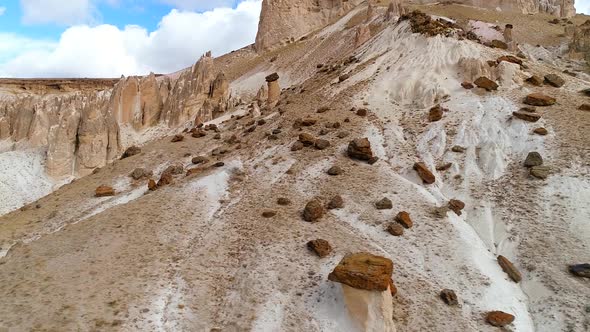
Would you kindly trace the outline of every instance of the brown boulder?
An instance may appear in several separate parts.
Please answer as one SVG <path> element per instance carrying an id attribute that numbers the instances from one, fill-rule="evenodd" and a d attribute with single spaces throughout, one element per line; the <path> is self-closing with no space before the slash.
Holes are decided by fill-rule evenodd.
<path id="1" fill-rule="evenodd" d="M 308 133 L 301 133 L 299 136 L 299 142 L 303 143 L 304 146 L 312 146 L 315 144 L 316 140 L 314 136 Z"/>
<path id="2" fill-rule="evenodd" d="M 503 327 L 513 322 L 515 318 L 513 315 L 500 311 L 491 311 L 493 312 L 489 312 L 486 316 L 486 320 L 490 325 L 498 327 Z"/>
<path id="3" fill-rule="evenodd" d="M 556 99 L 552 97 L 539 93 L 532 93 L 525 97 L 524 103 L 528 105 L 537 106 L 550 106 L 555 104 L 556 103 Z"/>
<path id="4" fill-rule="evenodd" d="M 339 82 L 343 82 L 349 78 L 350 78 L 350 74 L 346 73 L 347 74 L 340 75 L 339 78 Z"/>
<path id="5" fill-rule="evenodd" d="M 303 212 L 303 217 L 305 221 L 312 222 L 316 222 L 320 220 L 318 219 L 321 219 L 325 213 L 325 211 L 324 207 L 321 202 L 317 199 L 314 199 L 309 202 L 306 205 Z"/>
<path id="6" fill-rule="evenodd" d="M 508 44 L 500 40 L 495 39 L 490 42 L 490 46 L 494 48 L 498 48 L 500 49 L 507 50 L 508 48 Z"/>
<path id="7" fill-rule="evenodd" d="M 382 199 L 375 203 L 375 207 L 379 210 L 391 209 L 393 208 L 393 204 L 391 200 L 385 197 L 385 198 Z"/>
<path id="8" fill-rule="evenodd" d="M 302 150 L 305 146 L 302 142 L 298 141 L 296 141 L 291 147 L 291 151 L 298 151 Z"/>
<path id="9" fill-rule="evenodd" d="M 530 77 L 525 81 L 531 84 L 536 86 L 540 86 L 542 85 L 544 80 L 540 77 L 536 75 L 534 75 Z"/>
<path id="10" fill-rule="evenodd" d="M 486 77 L 482 76 L 475 80 L 474 83 L 475 85 L 488 91 L 493 91 L 498 89 L 498 84 L 495 82 Z"/>
<path id="11" fill-rule="evenodd" d="M 391 276 L 393 272 L 393 263 L 390 259 L 383 257 L 361 252 L 362 253 L 350 254 L 346 255 L 329 275 L 328 280 L 341 283 L 357 289 L 361 289 L 373 291 L 386 291 L 391 284 Z"/>
<path id="12" fill-rule="evenodd" d="M 336 195 L 330 200 L 327 207 L 329 210 L 340 209 L 344 207 L 344 203 L 343 199 L 340 195 Z"/>
<path id="13" fill-rule="evenodd" d="M 539 179 L 543 179 L 543 180 L 548 178 L 551 170 L 550 167 L 546 166 L 534 166 L 530 168 L 530 175 L 534 177 Z"/>
<path id="14" fill-rule="evenodd" d="M 390 223 L 387 228 L 387 230 L 391 235 L 398 236 L 402 236 L 404 232 L 404 227 L 398 223 Z"/>
<path id="15" fill-rule="evenodd" d="M 589 111 L 590 111 L 590 104 L 583 104 L 579 106 L 578 109 L 578 110 Z"/>
<path id="16" fill-rule="evenodd" d="M 291 201 L 287 198 L 281 197 L 277 199 L 277 204 L 282 206 L 286 206 L 291 205 Z"/>
<path id="17" fill-rule="evenodd" d="M 529 122 L 536 122 L 540 120 L 541 119 L 541 115 L 537 113 L 527 112 L 519 111 L 515 111 L 517 112 L 513 112 L 513 116 L 519 119 Z"/>
<path id="18" fill-rule="evenodd" d="M 448 305 L 453 306 L 458 305 L 458 299 L 456 294 L 453 290 L 447 289 L 443 289 L 440 294 L 440 298 Z"/>
<path id="19" fill-rule="evenodd" d="M 157 184 L 154 179 L 149 179 L 148 184 L 148 189 L 151 191 L 155 191 L 157 188 Z"/>
<path id="20" fill-rule="evenodd" d="M 307 244 L 308 249 L 312 251 L 318 255 L 321 259 L 330 255 L 333 249 L 332 248 L 328 241 L 321 239 L 318 239 L 310 241 Z"/>
<path id="21" fill-rule="evenodd" d="M 115 190 L 111 187 L 102 185 L 95 189 L 95 197 L 105 197 L 114 196 L 115 194 Z"/>
<path id="22" fill-rule="evenodd" d="M 414 164 L 414 170 L 416 170 L 419 176 L 423 181 L 426 184 L 431 184 L 435 183 L 436 179 L 433 173 L 427 168 L 425 164 L 421 162 L 418 162 Z"/>
<path id="23" fill-rule="evenodd" d="M 561 87 L 565 84 L 565 80 L 559 76 L 555 74 L 549 74 L 544 77 L 544 82 L 554 87 Z"/>
<path id="24" fill-rule="evenodd" d="M 503 61 L 513 63 L 520 65 L 524 62 L 519 58 L 511 55 L 505 55 L 498 58 L 497 61 L 498 64 L 502 62 Z"/>
<path id="25" fill-rule="evenodd" d="M 541 127 L 534 129 L 534 131 L 533 132 L 538 135 L 544 136 L 548 134 L 548 130 L 546 128 Z"/>
<path id="26" fill-rule="evenodd" d="M 275 216 L 276 216 L 277 212 L 273 210 L 265 210 L 264 212 L 263 210 L 262 216 L 265 218 L 271 218 Z"/>
<path id="27" fill-rule="evenodd" d="M 359 116 L 364 117 L 368 115 L 368 110 L 365 108 L 361 108 L 357 110 L 356 113 Z"/>
<path id="28" fill-rule="evenodd" d="M 327 175 L 328 174 L 332 176 L 336 176 L 340 175 L 344 173 L 344 171 L 341 167 L 337 166 L 333 166 L 327 171 Z"/>
<path id="29" fill-rule="evenodd" d="M 470 82 L 465 81 L 461 83 L 461 86 L 465 89 L 473 89 L 474 87 L 474 85 Z"/>
<path id="30" fill-rule="evenodd" d="M 265 77 L 266 82 L 272 82 L 276 81 L 280 78 L 278 74 L 278 73 L 274 72 L 276 73 L 273 73 Z"/>
<path id="31" fill-rule="evenodd" d="M 430 109 L 428 118 L 429 120 L 429 122 L 435 122 L 439 121 L 443 118 L 444 110 L 440 105 L 437 105 Z"/>
<path id="32" fill-rule="evenodd" d="M 520 273 L 512 263 L 505 257 L 501 255 L 497 257 L 497 260 L 503 271 L 514 281 L 518 283 L 522 280 L 522 277 Z"/>
<path id="33" fill-rule="evenodd" d="M 314 145 L 317 150 L 323 150 L 329 147 L 330 146 L 330 142 L 328 140 L 322 139 L 317 139 Z"/>
<path id="34" fill-rule="evenodd" d="M 348 156 L 354 159 L 364 160 L 367 161 L 373 159 L 373 153 L 371 149 L 371 144 L 368 138 L 359 138 L 350 142 L 347 150 Z"/>
<path id="35" fill-rule="evenodd" d="M 465 207 L 465 203 L 459 200 L 453 199 L 451 201 L 450 199 L 448 206 L 450 210 L 454 211 L 457 215 L 461 216 L 462 215 L 462 211 Z"/>
<path id="36" fill-rule="evenodd" d="M 176 142 L 182 142 L 184 139 L 184 135 L 180 134 L 177 135 L 176 135 L 172 138 L 171 142 L 175 143 Z"/>
<path id="37" fill-rule="evenodd" d="M 152 171 L 148 171 L 143 168 L 137 168 L 129 175 L 135 180 L 139 180 L 143 178 L 149 177 L 152 175 Z"/>
<path id="38" fill-rule="evenodd" d="M 158 180 L 157 186 L 160 187 L 171 184 L 173 180 L 172 174 L 164 172 L 161 176 L 159 182 Z"/>
<path id="39" fill-rule="evenodd" d="M 206 163 L 209 161 L 208 158 L 207 158 L 203 156 L 199 156 L 192 158 L 192 160 L 191 160 L 193 164 L 197 165 L 201 164 Z"/>
<path id="40" fill-rule="evenodd" d="M 410 215 L 408 212 L 402 211 L 403 212 L 399 212 L 395 218 L 395 221 L 400 224 L 404 227 L 408 229 L 413 227 L 413 222 L 410 217 Z"/>
<path id="41" fill-rule="evenodd" d="M 130 157 L 138 154 L 141 153 L 141 149 L 139 147 L 135 146 L 130 146 L 132 147 L 127 148 L 123 154 L 121 158 L 122 159 L 128 158 Z"/>

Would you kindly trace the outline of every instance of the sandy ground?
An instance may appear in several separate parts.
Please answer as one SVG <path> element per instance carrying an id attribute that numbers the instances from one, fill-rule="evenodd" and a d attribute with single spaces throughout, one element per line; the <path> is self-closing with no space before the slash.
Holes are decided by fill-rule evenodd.
<path id="1" fill-rule="evenodd" d="M 567 264 L 590 261 L 589 213 L 590 191 L 588 154 L 590 114 L 576 109 L 589 98 L 577 93 L 589 82 L 563 75 L 567 82 L 563 89 L 506 83 L 493 93 L 463 91 L 457 61 L 466 55 L 491 60 L 504 53 L 467 41 L 411 35 L 404 26 L 380 26 L 372 41 L 353 51 L 354 31 L 345 24 L 356 12 L 332 27 L 265 57 L 255 58 L 248 50 L 231 55 L 242 59 L 230 71 L 233 89 L 247 91 L 262 86 L 264 74 L 278 70 L 284 89 L 279 107 L 261 114 L 266 121 L 249 134 L 252 117 L 234 118 L 221 125 L 222 140 L 186 137 L 184 142 L 170 143 L 170 137 L 145 144 L 140 155 L 119 161 L 66 186 L 19 211 L 0 217 L 0 245 L 6 256 L 0 260 L 0 327 L 23 331 L 356 331 L 347 318 L 339 285 L 327 281 L 327 274 L 347 252 L 366 251 L 392 258 L 395 268 L 393 278 L 399 291 L 394 298 L 394 318 L 399 331 L 499 331 L 484 322 L 485 311 L 502 310 L 516 314 L 517 320 L 506 331 L 588 331 L 590 283 L 567 273 Z M 180 163 L 189 168 L 191 156 L 208 155 L 211 160 L 195 176 L 178 175 L 172 185 L 148 193 L 145 180 L 134 182 L 127 176 L 138 166 L 154 171 L 156 177 L 169 165 Z M 557 97 L 558 105 L 538 110 L 544 117 L 535 126 L 510 117 L 527 93 L 538 91 Z M 303 222 L 301 210 L 314 196 L 327 200 L 337 194 L 343 196 L 345 208 L 328 212 L 319 223 Z M 351 160 L 344 153 L 349 140 L 368 136 L 380 161 L 373 165 Z M 521 164 L 530 150 L 540 151 L 553 172 L 546 181 L 530 178 Z M 450 161 L 455 165 L 447 171 L 438 173 L 435 185 L 423 185 L 411 166 L 418 160 L 431 166 Z M 290 148 L 303 131 L 331 141 L 327 150 L 308 148 L 293 153 Z M 415 225 L 400 237 L 392 237 L 384 228 L 402 210 L 410 212 Z M 319 260 L 305 248 L 306 241 L 318 238 L 327 239 L 336 250 L 329 258 Z M 495 262 L 499 253 L 511 259 L 524 276 L 520 284 L 513 283 Z M 452 198 L 464 199 L 468 207 L 460 218 L 451 212 L 439 218 L 432 212 Z M 354 54 L 360 61 L 329 74 L 317 73 L 316 65 L 334 62 Z M 427 110 L 437 98 L 450 110 L 439 123 L 428 123 Z M 444 287 L 456 290 L 461 306 L 449 308 L 437 296 Z M 564 70 L 532 58 L 527 73 L 544 74 Z M 118 192 L 113 198 L 93 198 L 95 188 L 101 184 L 112 185 Z M 394 202 L 393 210 L 377 210 L 373 204 L 385 196 Z M 295 120 L 310 117 L 319 121 L 313 127 L 293 128 Z M 530 131 L 543 124 L 550 132 L 546 137 L 533 136 Z M 335 177 L 325 174 L 333 164 L 342 167 L 346 173 Z M 349 110 L 353 107 L 369 107 L 369 115 L 362 118 Z M 210 156 L 212 149 L 222 146 L 230 151 L 221 157 Z M 468 148 L 462 155 L 449 151 L 454 144 Z M 233 133 L 241 139 L 239 144 L 223 143 Z M 271 209 L 278 213 L 274 218 L 262 218 L 263 211 Z M 279 196 L 292 200 L 290 206 L 278 206 Z M 351 79 L 337 83 L 342 72 L 351 72 Z M 222 168 L 211 167 L 218 159 L 226 163 Z M 320 106 L 329 106 L 327 113 L 315 113 Z M 276 128 L 281 132 L 271 139 L 269 135 Z M 326 127 L 339 121 L 339 129 Z M 229 58 L 218 60 L 230 67 Z"/>

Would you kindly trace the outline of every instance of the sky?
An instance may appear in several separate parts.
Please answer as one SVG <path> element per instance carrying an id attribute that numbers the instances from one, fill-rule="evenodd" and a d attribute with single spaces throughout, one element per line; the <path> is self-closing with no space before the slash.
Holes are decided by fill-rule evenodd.
<path id="1" fill-rule="evenodd" d="M 115 77 L 156 73 L 171 73 L 189 66 L 210 49 L 215 57 L 254 43 L 262 0 L 0 0 L 0 77 L 25 77 L 48 78 L 71 77 Z"/>

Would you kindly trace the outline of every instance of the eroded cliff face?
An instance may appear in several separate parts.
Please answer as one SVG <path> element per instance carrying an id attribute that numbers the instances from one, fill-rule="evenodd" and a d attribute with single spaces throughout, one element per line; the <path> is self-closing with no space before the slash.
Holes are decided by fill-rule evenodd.
<path id="1" fill-rule="evenodd" d="M 571 17 L 575 15 L 574 0 L 493 0 L 489 1 L 477 0 L 460 0 L 452 2 L 478 7 L 494 9 L 498 8 L 504 11 L 520 12 L 524 14 L 528 14 L 547 13 L 559 17 Z M 424 4 L 439 2 L 434 0 L 419 0 L 415 3 Z"/>
<path id="2" fill-rule="evenodd" d="M 258 33 L 256 37 L 255 48 L 259 51 L 267 50 L 297 39 L 315 30 L 324 26 L 345 14 L 363 1 L 361 0 L 263 0 Z"/>
<path id="3" fill-rule="evenodd" d="M 223 73 L 215 71 L 212 57 L 208 52 L 191 69 L 184 72 L 175 80 L 167 76 L 123 77 L 114 86 L 105 84 L 78 90 L 64 88 L 54 89 L 49 85 L 56 85 L 50 81 L 17 83 L 13 81 L 0 84 L 0 139 L 10 144 L 9 149 L 46 148 L 46 171 L 51 177 L 83 176 L 117 158 L 130 143 L 122 138 L 123 132 L 130 130 L 139 135 L 150 127 L 161 126 L 165 128 L 175 128 L 199 118 L 207 121 L 227 111 L 230 106 L 229 84 Z"/>

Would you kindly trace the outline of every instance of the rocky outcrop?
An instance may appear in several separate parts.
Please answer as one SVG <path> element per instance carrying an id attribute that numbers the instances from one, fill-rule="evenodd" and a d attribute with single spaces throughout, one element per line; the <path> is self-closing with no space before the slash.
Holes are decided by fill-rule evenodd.
<path id="1" fill-rule="evenodd" d="M 496 10 L 497 8 L 502 11 L 513 12 L 518 12 L 524 14 L 530 14 L 545 13 L 559 17 L 571 17 L 575 15 L 574 0 L 507 0 L 478 1 L 474 0 L 458 0 L 452 2 L 477 7 L 481 7 Z M 419 0 L 415 3 L 423 4 L 439 2 L 434 0 Z"/>
<path id="2" fill-rule="evenodd" d="M 288 43 L 316 30 L 341 17 L 353 8 L 364 1 L 361 0 L 263 0 L 262 5 L 261 14 L 255 44 L 255 49 L 260 52 Z"/>
<path id="3" fill-rule="evenodd" d="M 106 85 L 110 81 L 100 80 L 93 86 L 91 80 L 81 81 L 83 89 L 77 91 L 43 88 L 43 84 L 51 87 L 55 84 L 67 85 L 60 80 L 35 83 L 30 89 L 24 89 L 12 81 L 5 84 L 0 81 L 0 139 L 7 139 L 13 143 L 14 148 L 29 147 L 47 149 L 46 169 L 49 175 L 58 178 L 66 176 L 83 176 L 117 158 L 132 142 L 126 142 L 123 138 L 128 131 L 139 133 L 150 127 L 162 125 L 174 128 L 198 117 L 204 121 L 210 120 L 224 113 L 231 105 L 228 81 L 223 73 L 215 71 L 212 57 L 208 52 L 193 67 L 183 72 L 175 79 L 165 76 L 158 77 L 153 73 L 145 77 L 123 77 L 114 85 Z"/>

